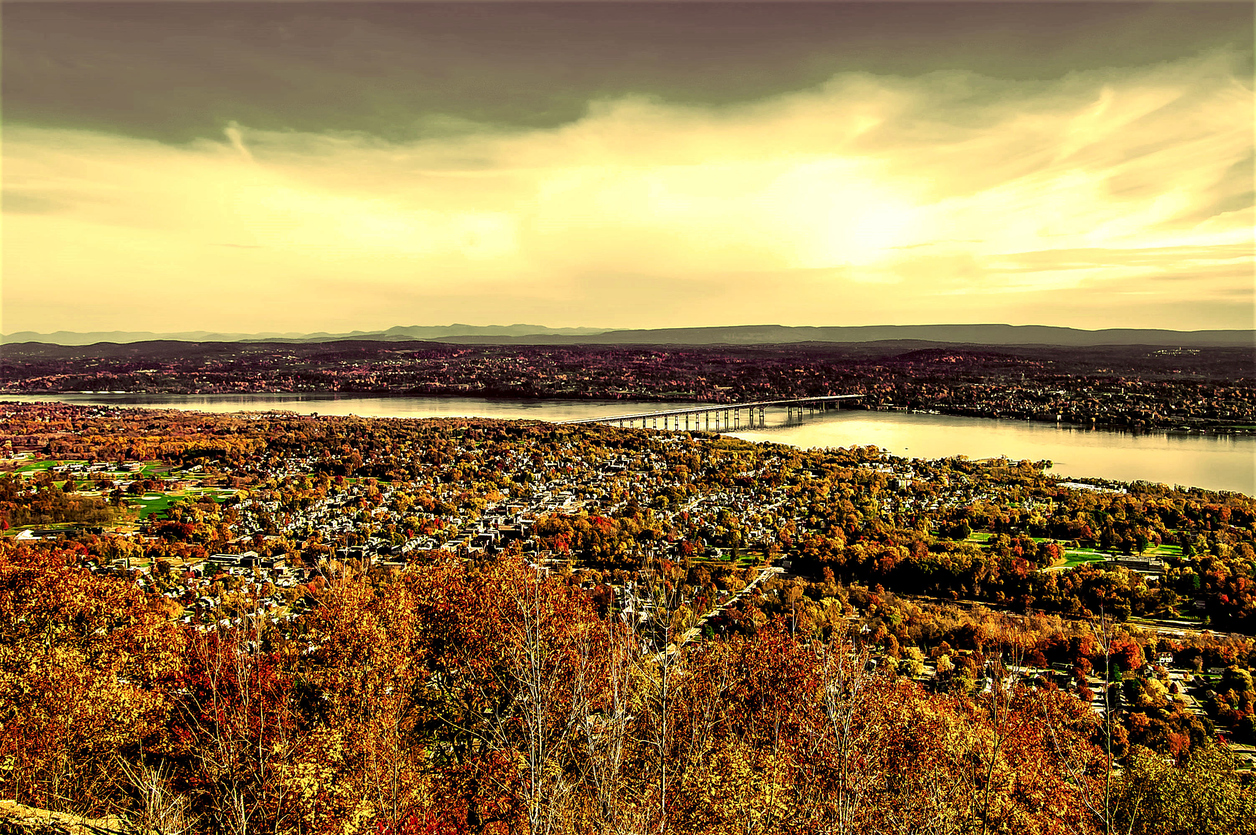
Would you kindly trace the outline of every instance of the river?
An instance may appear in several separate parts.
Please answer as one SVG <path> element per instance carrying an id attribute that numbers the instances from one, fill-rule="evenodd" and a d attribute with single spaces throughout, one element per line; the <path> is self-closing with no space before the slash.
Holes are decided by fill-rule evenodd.
<path id="1" fill-rule="evenodd" d="M 750 441 L 767 441 L 804 448 L 874 444 L 902 457 L 933 458 L 961 455 L 976 459 L 1006 456 L 1011 459 L 1050 460 L 1055 474 L 1067 477 L 1096 477 L 1124 481 L 1142 480 L 1256 495 L 1256 436 L 1114 432 L 1043 423 L 894 412 L 838 410 L 787 422 L 785 409 L 767 410 L 765 426 L 730 433 Z M 696 406 L 687 402 L 647 403 L 632 401 L 528 401 L 443 397 L 380 397 L 283 394 L 193 395 L 70 394 L 9 396 L 4 399 L 224 412 L 277 409 L 309 414 L 412 418 L 457 416 L 558 421 Z"/>

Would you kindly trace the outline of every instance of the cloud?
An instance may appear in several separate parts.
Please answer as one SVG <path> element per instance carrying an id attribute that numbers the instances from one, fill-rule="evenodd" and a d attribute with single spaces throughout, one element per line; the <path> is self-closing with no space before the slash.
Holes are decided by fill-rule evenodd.
<path id="1" fill-rule="evenodd" d="M 245 145 L 243 139 L 243 135 L 237 123 L 233 121 L 225 128 L 224 133 L 233 148 L 246 160 L 252 162 L 253 158 L 251 153 Z"/>
<path id="2" fill-rule="evenodd" d="M 7 125 L 5 140 L 5 330 L 115 327 L 250 329 L 385 327 L 401 321 L 515 321 L 518 309 L 552 325 L 660 326 L 762 321 L 802 324 L 935 321 L 1039 321 L 1026 297 L 1068 293 L 1091 326 L 1246 327 L 1253 260 L 1253 91 L 1231 55 L 1215 53 L 1147 68 L 1076 73 L 1053 81 L 1006 81 L 956 71 L 906 78 L 845 73 L 816 88 L 726 108 L 683 106 L 643 96 L 591 102 L 584 117 L 555 129 L 509 130 L 487 124 L 400 145 L 357 133 L 266 132 L 231 123 L 221 136 L 178 147 L 98 133 Z M 1128 321 L 1130 282 L 1158 280 L 1149 305 Z"/>

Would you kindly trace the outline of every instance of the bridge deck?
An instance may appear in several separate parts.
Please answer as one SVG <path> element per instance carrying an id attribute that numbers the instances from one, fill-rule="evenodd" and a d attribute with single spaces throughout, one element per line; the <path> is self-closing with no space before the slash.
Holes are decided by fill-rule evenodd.
<path id="1" fill-rule="evenodd" d="M 603 423 L 685 415 L 789 405 L 802 405 L 813 403 L 833 402 L 848 399 L 862 398 L 863 394 L 844 394 L 747 402 L 727 404 L 710 404 L 702 406 L 651 412 L 568 420 L 559 423 L 569 424 Z"/>

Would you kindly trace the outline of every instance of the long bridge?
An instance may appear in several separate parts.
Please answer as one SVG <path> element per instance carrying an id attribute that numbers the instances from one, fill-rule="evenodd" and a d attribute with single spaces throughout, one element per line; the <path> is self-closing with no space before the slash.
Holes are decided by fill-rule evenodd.
<path id="1" fill-rule="evenodd" d="M 806 412 L 813 413 L 827 409 L 831 404 L 835 406 L 842 400 L 862 398 L 863 394 L 844 394 L 747 402 L 731 404 L 713 404 L 651 412 L 561 421 L 566 424 L 600 423 L 631 427 L 639 424 L 641 428 L 659 428 L 658 421 L 662 418 L 664 429 L 681 430 L 681 418 L 685 419 L 683 430 L 698 429 L 711 430 L 714 415 L 714 431 L 728 431 L 765 425 L 765 410 L 769 407 L 786 407 L 791 418 L 796 409 L 800 416 Z M 741 414 L 744 410 L 747 414 L 746 425 L 742 427 Z"/>

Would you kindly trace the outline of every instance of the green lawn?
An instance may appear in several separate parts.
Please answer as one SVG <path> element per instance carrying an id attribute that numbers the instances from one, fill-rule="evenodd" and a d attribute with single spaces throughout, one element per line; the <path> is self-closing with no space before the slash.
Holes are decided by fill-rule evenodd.
<path id="1" fill-rule="evenodd" d="M 199 497 L 206 496 L 216 501 L 222 501 L 236 494 L 236 490 L 232 488 L 204 487 L 190 487 L 185 492 L 188 497 Z"/>
<path id="2" fill-rule="evenodd" d="M 1063 552 L 1065 559 L 1064 567 L 1071 568 L 1084 563 L 1102 561 L 1110 557 L 1119 556 L 1113 552 L 1107 552 L 1093 548 L 1065 548 Z M 1180 546 L 1168 544 L 1150 546 L 1139 556 L 1163 559 L 1175 557 L 1180 558 L 1182 555 Z"/>
<path id="3" fill-rule="evenodd" d="M 220 503 L 236 495 L 236 491 L 232 489 L 204 488 L 191 488 L 185 492 L 169 493 L 150 493 L 140 498 L 127 497 L 128 504 L 138 509 L 140 520 L 154 513 L 165 513 L 171 505 L 185 498 L 207 497 Z"/>
<path id="4" fill-rule="evenodd" d="M 139 509 L 139 515 L 142 520 L 153 513 L 164 513 L 180 497 L 167 494 L 148 494 L 141 498 L 132 500 L 132 504 Z"/>
<path id="5" fill-rule="evenodd" d="M 1085 563 L 1092 562 L 1102 561 L 1106 559 L 1108 555 L 1104 552 L 1093 549 L 1085 548 L 1068 548 L 1064 550 L 1064 556 L 1065 560 L 1064 567 L 1071 568 Z"/>
<path id="6" fill-rule="evenodd" d="M 22 473 L 36 472 L 67 464 L 87 464 L 86 460 L 77 459 L 63 460 L 48 460 L 33 461 L 18 468 L 15 472 Z"/>

